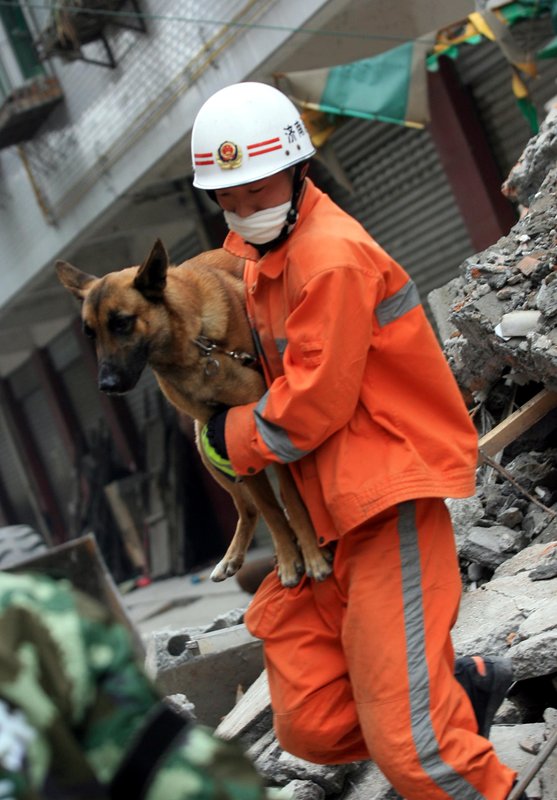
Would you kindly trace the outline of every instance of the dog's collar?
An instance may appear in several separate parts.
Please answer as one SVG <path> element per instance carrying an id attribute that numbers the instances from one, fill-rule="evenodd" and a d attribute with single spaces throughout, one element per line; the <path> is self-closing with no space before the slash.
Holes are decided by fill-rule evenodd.
<path id="1" fill-rule="evenodd" d="M 245 351 L 232 350 L 228 350 L 203 335 L 200 335 L 192 341 L 200 350 L 203 357 L 207 359 L 205 369 L 205 373 L 209 376 L 216 374 L 220 367 L 220 362 L 212 355 L 215 353 L 220 353 L 241 362 L 242 366 L 257 368 L 258 364 L 258 357 Z"/>

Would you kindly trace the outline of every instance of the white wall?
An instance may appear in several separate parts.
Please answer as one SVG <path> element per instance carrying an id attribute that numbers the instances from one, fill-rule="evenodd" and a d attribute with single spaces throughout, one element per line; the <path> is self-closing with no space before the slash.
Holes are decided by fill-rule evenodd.
<path id="1" fill-rule="evenodd" d="M 53 64 L 66 93 L 66 103 L 54 111 L 38 136 L 24 147 L 29 165 L 44 204 L 51 209 L 56 224 L 47 222 L 15 147 L 0 152 L 0 309 L 44 271 L 51 272 L 53 262 L 111 214 L 116 204 L 144 174 L 175 147 L 183 148 L 184 173 L 191 168 L 186 138 L 200 104 L 219 87 L 244 78 L 289 38 L 291 29 L 301 25 L 323 5 L 323 0 L 281 0 L 273 3 L 243 0 L 143 0 L 142 8 L 154 16 L 148 22 L 148 35 L 125 32 L 109 34 L 119 61 L 116 71 L 79 62 L 64 64 L 57 59 Z M 195 58 L 204 42 L 223 27 L 209 22 L 230 19 L 233 13 L 248 8 L 261 14 L 253 21 L 268 27 L 234 28 L 235 38 L 192 83 L 191 69 L 196 70 L 204 59 Z M 226 44 L 226 35 L 215 44 Z M 100 45 L 91 46 L 100 54 Z M 183 20 L 170 19 L 174 14 Z"/>

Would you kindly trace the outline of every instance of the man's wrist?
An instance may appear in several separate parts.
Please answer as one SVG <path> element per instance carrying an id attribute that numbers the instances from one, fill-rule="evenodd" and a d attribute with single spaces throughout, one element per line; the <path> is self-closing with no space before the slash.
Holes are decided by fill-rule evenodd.
<path id="1" fill-rule="evenodd" d="M 225 431 L 228 409 L 218 412 L 212 416 L 206 426 L 208 442 L 211 446 L 221 458 L 228 459 L 228 452 L 226 444 Z"/>
<path id="2" fill-rule="evenodd" d="M 202 452 L 206 459 L 212 467 L 232 481 L 237 481 L 237 476 L 228 457 L 225 436 L 225 431 L 227 410 L 218 412 L 202 427 L 200 435 L 200 444 Z"/>

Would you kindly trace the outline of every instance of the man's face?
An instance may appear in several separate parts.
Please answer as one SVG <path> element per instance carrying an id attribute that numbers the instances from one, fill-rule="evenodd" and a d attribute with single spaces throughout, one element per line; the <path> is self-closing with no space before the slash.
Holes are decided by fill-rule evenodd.
<path id="1" fill-rule="evenodd" d="M 224 189 L 216 189 L 215 194 L 217 201 L 223 210 L 232 212 L 243 218 L 262 210 L 275 207 L 285 203 L 291 199 L 292 193 L 293 177 L 292 170 L 285 170 L 267 178 L 238 186 Z"/>

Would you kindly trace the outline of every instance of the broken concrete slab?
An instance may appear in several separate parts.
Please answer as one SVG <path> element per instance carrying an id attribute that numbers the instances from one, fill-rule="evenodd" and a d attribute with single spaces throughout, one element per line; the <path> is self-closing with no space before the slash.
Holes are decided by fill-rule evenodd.
<path id="1" fill-rule="evenodd" d="M 487 527 L 473 526 L 467 531 L 467 535 L 461 539 L 459 552 L 461 556 L 469 560 L 480 564 L 494 570 L 505 561 L 520 551 L 527 541 L 521 530 L 514 530 L 503 525 L 494 525 Z"/>
<path id="2" fill-rule="evenodd" d="M 324 789 L 311 781 L 294 780 L 286 784 L 284 790 L 292 800 L 324 800 L 326 793 Z"/>
<path id="3" fill-rule="evenodd" d="M 448 498 L 445 502 L 450 514 L 456 537 L 463 536 L 473 526 L 477 524 L 485 515 L 484 507 L 480 498 L 475 495 L 471 497 L 459 499 Z"/>
<path id="4" fill-rule="evenodd" d="M 546 726 L 542 723 L 534 723 L 515 726 L 507 726 L 493 725 L 491 736 L 495 749 L 500 759 L 521 774 L 525 771 L 532 762 L 534 754 L 526 750 L 521 746 L 521 742 L 530 741 L 542 742 Z M 543 798 L 539 775 L 534 778 L 529 787 L 529 798 Z"/>
<path id="5" fill-rule="evenodd" d="M 459 616 L 453 632 L 454 647 L 458 654 L 480 653 L 509 656 L 512 660 L 515 677 L 519 679 L 551 674 L 557 671 L 557 578 L 544 581 L 532 581 L 528 574 L 544 560 L 548 545 L 536 544 L 526 548 L 497 568 L 491 580 L 479 588 L 463 594 Z"/>
<path id="6" fill-rule="evenodd" d="M 264 666 L 261 642 L 256 641 L 222 651 L 194 657 L 174 666 L 159 671 L 154 682 L 163 695 L 182 693 L 194 704 L 196 717 L 199 722 L 215 729 L 220 722 L 235 705 L 239 691 L 243 691 L 253 683 L 260 674 Z"/>
<path id="7" fill-rule="evenodd" d="M 321 765 L 310 762 L 292 755 L 283 750 L 274 738 L 271 743 L 254 761 L 259 772 L 265 777 L 275 783 L 282 785 L 294 780 L 301 780 L 314 783 L 322 788 L 326 795 L 335 794 L 342 790 L 347 775 L 356 769 L 356 764 L 328 765 Z"/>
<path id="8" fill-rule="evenodd" d="M 195 637 L 195 641 L 198 654 L 204 655 L 221 652 L 228 649 L 250 643 L 260 643 L 260 641 L 250 634 L 245 625 L 243 623 L 234 625 L 230 627 L 218 628 L 200 634 Z"/>

